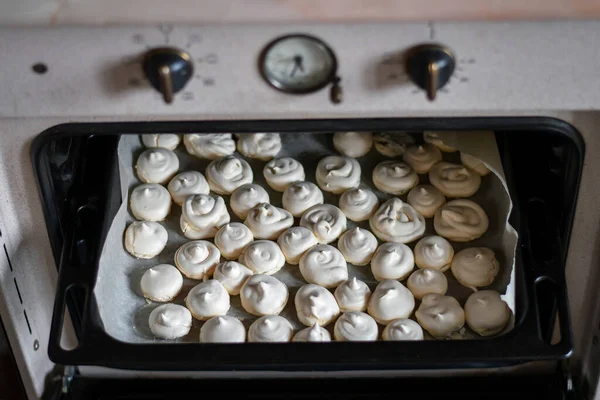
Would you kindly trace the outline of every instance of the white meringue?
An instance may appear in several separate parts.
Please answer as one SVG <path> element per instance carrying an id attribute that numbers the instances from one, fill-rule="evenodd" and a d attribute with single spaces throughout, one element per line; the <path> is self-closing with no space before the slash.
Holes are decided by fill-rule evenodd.
<path id="1" fill-rule="evenodd" d="M 143 145 L 148 148 L 155 148 L 159 147 L 161 148 L 165 148 L 169 150 L 174 150 L 178 146 L 181 141 L 180 135 L 176 134 L 142 134 L 141 138 Z"/>
<path id="2" fill-rule="evenodd" d="M 183 139 L 184 145 L 188 153 L 197 157 L 212 160 L 231 154 L 235 152 L 235 142 L 232 138 L 232 133 L 205 133 L 203 134 L 186 134 Z"/>
<path id="3" fill-rule="evenodd" d="M 321 286 L 313 284 L 308 284 L 301 287 L 297 292 L 295 296 L 295 306 L 298 318 L 301 323 L 307 326 L 312 326 L 316 324 L 320 326 L 325 326 L 332 322 L 340 313 L 340 309 L 333 295 L 328 290 Z"/>
<path id="4" fill-rule="evenodd" d="M 223 197 L 200 194 L 188 196 L 182 205 L 182 215 L 180 221 L 181 228 L 185 236 L 191 238 L 211 238 L 215 236 L 220 227 L 230 222 L 230 216 L 228 212 Z M 189 230 L 195 231 L 189 234 Z"/>
<path id="5" fill-rule="evenodd" d="M 338 242 L 338 248 L 343 255 L 347 262 L 359 266 L 367 265 L 370 261 L 377 248 L 378 244 L 377 240 L 373 234 L 370 231 L 356 227 L 356 228 L 346 231 L 340 238 Z"/>
<path id="6" fill-rule="evenodd" d="M 367 154 L 373 146 L 373 133 L 369 132 L 336 132 L 333 136 L 333 144 L 336 150 L 344 156 L 357 158 Z"/>
<path id="7" fill-rule="evenodd" d="M 203 194 L 208 195 L 210 191 L 210 188 L 204 176 L 199 171 L 187 171 L 178 174 L 172 178 L 168 185 L 168 191 L 176 204 L 181 205 L 189 195 Z"/>
<path id="8" fill-rule="evenodd" d="M 339 194 L 350 188 L 358 187 L 361 180 L 361 168 L 359 163 L 353 158 L 340 156 L 328 156 L 318 161 L 316 172 L 316 180 L 318 185 L 322 190 L 336 194 Z"/>
<path id="9" fill-rule="evenodd" d="M 424 218 L 411 206 L 397 198 L 391 198 L 382 204 L 369 220 L 369 224 L 372 231 L 380 240 L 401 243 L 409 243 L 423 236 L 426 227 Z"/>
<path id="10" fill-rule="evenodd" d="M 409 317 L 414 309 L 415 303 L 414 297 L 410 291 L 403 285 L 399 282 L 395 280 L 384 280 L 379 283 L 370 298 L 367 309 L 369 314 L 379 323 L 385 325 L 396 319 Z"/>
<path id="11" fill-rule="evenodd" d="M 448 202 L 437 211 L 434 218 L 434 228 L 437 234 L 450 240 L 457 242 L 467 242 L 479 238 L 488 230 L 489 224 L 489 220 L 487 215 L 483 209 L 476 203 L 470 200 L 463 199 L 459 199 Z"/>
<path id="12" fill-rule="evenodd" d="M 368 301 L 371 295 L 371 291 L 365 282 L 358 280 L 355 276 L 339 285 L 334 292 L 334 296 L 342 312 L 357 311 L 366 311 L 368 305 Z"/>
<path id="13" fill-rule="evenodd" d="M 444 196 L 454 198 L 469 197 L 475 194 L 481 185 L 481 176 L 477 173 L 462 165 L 445 162 L 439 162 L 432 167 L 429 172 L 430 183 L 440 191 Z"/>
<path id="14" fill-rule="evenodd" d="M 251 158 L 259 159 L 265 161 L 272 159 L 279 153 L 282 147 L 281 138 L 278 133 L 255 133 L 253 134 L 243 134 L 238 136 L 237 149 L 244 156 Z"/>
<path id="15" fill-rule="evenodd" d="M 433 235 L 422 238 L 416 245 L 414 249 L 415 264 L 420 268 L 431 268 L 443 272 L 449 269 L 454 255 L 454 250 L 451 244 L 445 239 L 442 237 Z"/>
<path id="16" fill-rule="evenodd" d="M 280 313 L 287 303 L 289 295 L 288 289 L 286 285 L 276 278 L 269 275 L 257 274 L 248 278 L 241 288 L 240 295 L 242 307 L 249 313 L 256 316 L 271 315 L 276 315 Z"/>
<path id="17" fill-rule="evenodd" d="M 453 152 L 457 151 L 457 149 L 446 144 L 443 141 L 440 134 L 444 134 L 447 132 L 425 131 L 423 135 L 425 143 L 429 143 L 434 145 L 444 152 Z"/>
<path id="18" fill-rule="evenodd" d="M 304 279 L 308 282 L 323 286 L 327 288 L 331 288 L 336 287 L 344 281 L 348 279 L 348 269 L 347 264 L 342 254 L 339 250 L 332 246 L 324 244 L 320 244 L 313 247 L 306 252 L 300 260 L 299 267 L 301 273 Z"/>
<path id="19" fill-rule="evenodd" d="M 318 243 L 317 239 L 312 232 L 307 228 L 299 226 L 295 226 L 288 229 L 282 233 L 277 241 L 284 255 L 288 264 L 297 265 L 299 262 L 303 254 Z"/>
<path id="20" fill-rule="evenodd" d="M 230 194 L 236 189 L 245 184 L 253 183 L 253 171 L 249 164 L 245 161 L 233 155 L 229 155 L 212 161 L 205 170 L 206 177 L 211 190 L 216 193 L 221 195 Z"/>
<path id="21" fill-rule="evenodd" d="M 472 288 L 486 286 L 490 285 L 498 274 L 500 267 L 499 263 L 492 249 L 484 247 L 470 247 L 462 250 L 456 253 L 451 265 L 451 270 L 455 278 L 463 285 Z"/>
<path id="22" fill-rule="evenodd" d="M 370 189 L 354 188 L 346 191 L 340 196 L 339 203 L 339 207 L 348 219 L 358 222 L 369 219 L 379 206 L 379 202 L 377 197 Z"/>
<path id="23" fill-rule="evenodd" d="M 320 243 L 330 243 L 336 240 L 346 230 L 347 222 L 346 216 L 343 213 L 338 207 L 328 204 L 320 204 L 312 207 L 305 212 L 302 217 L 299 224 L 311 230 Z"/>
<path id="24" fill-rule="evenodd" d="M 239 294 L 242 286 L 245 282 L 253 273 L 253 272 L 241 263 L 234 261 L 227 261 L 217 265 L 214 271 L 213 279 L 218 280 L 225 288 L 229 294 L 233 296 Z"/>
<path id="25" fill-rule="evenodd" d="M 414 267 L 414 258 L 412 250 L 406 244 L 388 242 L 381 245 L 374 254 L 371 261 L 371 270 L 376 280 L 381 281 L 388 279 L 393 279 L 402 280 L 410 274 Z"/>
<path id="26" fill-rule="evenodd" d="M 432 185 L 426 184 L 418 185 L 409 191 L 407 198 L 407 202 L 421 214 L 424 218 L 432 218 L 437 210 L 446 203 L 446 199 L 442 193 Z"/>
<path id="27" fill-rule="evenodd" d="M 366 313 L 358 311 L 351 311 L 341 315 L 336 322 L 334 328 L 334 336 L 336 341 L 377 341 L 378 329 L 376 321 Z"/>
<path id="28" fill-rule="evenodd" d="M 158 302 L 166 302 L 170 301 L 180 293 L 183 283 L 183 278 L 178 269 L 171 265 L 167 264 L 159 264 L 145 271 L 141 278 L 140 285 L 144 297 L 150 300 Z"/>
<path id="29" fill-rule="evenodd" d="M 479 175 L 484 176 L 490 173 L 490 171 L 486 165 L 479 159 L 475 157 L 461 152 L 460 157 L 461 163 L 471 169 L 478 173 Z"/>
<path id="30" fill-rule="evenodd" d="M 156 222 L 144 221 L 133 221 L 127 228 L 125 232 L 124 243 L 125 248 L 129 253 L 138 258 L 146 259 L 150 259 L 160 254 L 166 246 L 168 239 L 168 232 L 162 225 Z"/>
<path id="31" fill-rule="evenodd" d="M 233 212 L 241 219 L 246 219 L 247 216 L 250 210 L 261 203 L 269 203 L 270 199 L 269 195 L 263 187 L 257 184 L 249 183 L 251 184 L 244 184 L 233 191 L 230 198 L 230 206 Z"/>
<path id="32" fill-rule="evenodd" d="M 331 342 L 331 336 L 329 332 L 325 329 L 315 323 L 312 327 L 308 327 L 299 331 L 294 336 L 292 340 L 294 342 Z"/>
<path id="33" fill-rule="evenodd" d="M 434 164 L 442 160 L 442 155 L 439 148 L 431 144 L 425 144 L 423 145 L 412 146 L 407 149 L 403 155 L 403 161 L 419 174 L 424 174 L 428 172 Z"/>
<path id="34" fill-rule="evenodd" d="M 444 274 L 438 270 L 430 268 L 422 268 L 424 269 L 419 269 L 411 274 L 407 281 L 407 286 L 416 299 L 421 300 L 424 295 L 431 293 L 445 295 L 448 288 L 448 283 Z"/>
<path id="35" fill-rule="evenodd" d="M 132 192 L 130 196 L 130 208 L 133 215 L 136 219 L 150 221 L 163 221 L 168 215 L 171 209 L 171 198 L 169 193 L 162 185 L 152 183 L 138 185 Z"/>
<path id="36" fill-rule="evenodd" d="M 197 285 L 192 288 L 185 299 L 186 306 L 194 318 L 201 320 L 207 320 L 213 317 L 226 314 L 230 307 L 230 296 L 221 283 L 217 280 L 211 279 Z"/>
<path id="37" fill-rule="evenodd" d="M 285 318 L 278 315 L 267 315 L 259 318 L 251 324 L 248 333 L 248 342 L 289 342 L 294 334 L 294 330 L 290 322 Z"/>
<path id="38" fill-rule="evenodd" d="M 434 337 L 439 339 L 448 337 L 453 333 L 457 331 L 464 326 L 465 320 L 465 315 L 463 310 L 457 300 L 453 297 L 436 294 L 427 294 L 422 299 L 421 304 L 415 313 L 418 323 Z"/>
<path id="39" fill-rule="evenodd" d="M 383 155 L 392 158 L 403 155 L 407 147 L 412 145 L 415 143 L 415 139 L 410 135 L 404 132 L 383 132 L 375 135 L 374 140 L 374 145 L 377 151 Z"/>
<path id="40" fill-rule="evenodd" d="M 416 172 L 406 164 L 399 161 L 389 160 L 379 163 L 374 169 L 372 175 L 373 183 L 378 190 L 395 195 L 401 195 L 407 192 L 419 183 L 419 178 Z"/>
<path id="41" fill-rule="evenodd" d="M 163 148 L 152 148 L 144 151 L 139 157 L 136 164 L 136 172 L 139 179 L 145 183 L 153 183 L 166 184 L 177 172 L 179 168 L 179 160 L 173 151 Z"/>
<path id="42" fill-rule="evenodd" d="M 266 181 L 269 186 L 276 191 L 283 192 L 292 183 L 305 180 L 305 176 L 304 167 L 296 159 L 289 157 L 284 157 L 271 160 L 264 166 L 263 173 Z"/>
<path id="43" fill-rule="evenodd" d="M 219 249 L 223 257 L 228 260 L 237 260 L 241 254 L 243 248 L 254 240 L 253 234 L 247 226 L 238 222 L 233 222 L 222 226 L 215 235 L 214 242 Z"/>
<path id="44" fill-rule="evenodd" d="M 201 343 L 243 343 L 246 339 L 246 330 L 242 322 L 237 318 L 229 316 L 216 316 L 205 322 L 201 327 L 199 339 Z"/>
<path id="45" fill-rule="evenodd" d="M 280 270 L 285 265 L 285 258 L 277 243 L 267 240 L 257 240 L 245 246 L 238 261 L 247 267 L 256 274 L 264 274 L 271 275 Z"/>
<path id="46" fill-rule="evenodd" d="M 284 231 L 293 225 L 294 219 L 290 212 L 281 208 L 276 207 L 268 203 L 260 203 L 249 212 L 244 224 L 249 227 L 255 237 L 261 239 L 277 240 Z"/>
<path id="47" fill-rule="evenodd" d="M 502 300 L 499 292 L 492 290 L 481 290 L 470 295 L 465 304 L 464 310 L 467 325 L 474 331 L 481 336 L 492 336 L 497 334 L 505 328 L 510 318 L 511 312 L 506 302 Z"/>
<path id="48" fill-rule="evenodd" d="M 382 335 L 382 339 L 385 341 L 401 341 L 424 340 L 423 328 L 416 322 L 409 319 L 396 319 L 389 323 L 384 329 Z"/>
<path id="49" fill-rule="evenodd" d="M 293 183 L 285 189 L 282 199 L 283 208 L 287 210 L 295 217 L 301 217 L 304 212 L 314 205 L 323 204 L 324 200 L 323 194 L 317 185 L 313 183 L 305 181 Z"/>
<path id="50" fill-rule="evenodd" d="M 182 337 L 188 334 L 192 325 L 192 316 L 189 311 L 189 310 L 182 306 L 174 304 L 162 304 L 154 309 L 150 314 L 149 319 L 149 327 L 154 336 L 164 339 L 174 339 Z"/>
<path id="51" fill-rule="evenodd" d="M 175 264 L 182 274 L 191 279 L 201 280 L 212 275 L 214 270 L 220 259 L 220 253 L 217 247 L 213 244 L 204 240 L 197 240 L 188 242 L 179 247 L 175 253 L 174 259 Z"/>

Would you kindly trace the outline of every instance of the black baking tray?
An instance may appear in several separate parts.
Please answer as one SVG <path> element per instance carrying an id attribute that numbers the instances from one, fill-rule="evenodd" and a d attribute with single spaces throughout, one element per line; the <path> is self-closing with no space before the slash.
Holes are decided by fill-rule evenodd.
<path id="1" fill-rule="evenodd" d="M 584 156 L 584 143 L 576 129 L 563 121 L 541 117 L 480 117 L 473 118 L 334 119 L 317 120 L 215 121 L 92 123 L 73 123 L 54 126 L 37 137 L 32 146 L 32 159 L 44 209 L 46 222 L 59 272 L 48 350 L 51 360 L 62 365 L 94 365 L 137 370 L 294 371 L 494 367 L 536 360 L 567 358 L 573 350 L 564 270 Z M 516 296 L 515 325 L 511 331 L 498 337 L 472 340 L 361 343 L 353 342 L 264 344 L 259 343 L 231 344 L 172 343 L 130 344 L 115 339 L 105 333 L 93 293 L 98 267 L 98 258 L 109 227 L 121 201 L 116 150 L 120 134 L 239 132 L 285 132 L 289 133 L 351 131 L 398 132 L 420 132 L 426 130 L 491 130 L 495 132 L 514 208 L 509 221 L 519 233 L 516 261 Z M 61 348 L 61 334 L 67 305 L 79 345 L 73 349 Z"/>

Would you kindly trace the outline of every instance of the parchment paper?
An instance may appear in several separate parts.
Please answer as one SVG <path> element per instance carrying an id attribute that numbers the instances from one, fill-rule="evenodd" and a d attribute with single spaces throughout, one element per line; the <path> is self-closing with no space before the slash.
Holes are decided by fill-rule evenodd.
<path id="1" fill-rule="evenodd" d="M 174 264 L 174 254 L 178 247 L 190 240 L 183 236 L 179 229 L 180 207 L 174 204 L 167 220 L 163 223 L 169 234 L 169 241 L 164 251 L 152 260 L 136 259 L 124 250 L 123 235 L 126 228 L 134 219 L 128 210 L 128 197 L 132 189 L 141 183 L 135 175 L 135 161 L 144 148 L 138 136 L 123 134 L 120 140 L 118 152 L 123 203 L 114 219 L 100 257 L 98 277 L 94 291 L 106 332 L 120 341 L 135 343 L 159 341 L 163 343 L 170 341 L 155 339 L 148 328 L 148 317 L 151 311 L 161 303 L 148 303 L 142 295 L 139 284 L 142 275 L 148 268 L 161 263 Z M 446 143 L 480 159 L 494 172 L 482 178 L 481 188 L 471 199 L 483 207 L 489 218 L 489 230 L 482 238 L 466 243 L 452 243 L 455 251 L 474 246 L 485 246 L 493 249 L 501 266 L 500 273 L 489 288 L 499 291 L 514 313 L 514 261 L 517 239 L 516 231 L 507 223 L 512 206 L 493 132 L 473 132 L 457 134 L 449 133 L 443 137 Z M 282 135 L 283 148 L 277 157 L 292 156 L 304 165 L 307 180 L 315 182 L 315 168 L 321 158 L 336 153 L 333 147 L 331 134 L 294 133 Z M 290 295 L 287 305 L 281 314 L 289 320 L 297 331 L 305 327 L 297 319 L 293 300 L 298 288 L 305 284 L 298 267 L 286 264 L 275 276 L 289 287 Z M 368 154 L 358 159 L 362 169 L 362 186 L 372 189 L 382 202 L 393 196 L 376 190 L 372 182 L 372 169 L 381 161 L 388 159 L 372 149 Z M 265 182 L 262 171 L 266 162 L 246 158 L 254 170 L 254 182 L 262 185 L 269 193 L 272 204 L 281 207 L 282 193 L 271 190 Z M 193 170 L 203 171 L 210 161 L 190 156 L 181 144 L 176 151 L 180 161 L 180 171 Z M 447 294 L 456 297 L 462 306 L 472 291 L 458 283 L 451 272 L 446 271 L 449 286 Z M 349 264 L 349 277 L 355 277 L 366 282 L 373 291 L 377 283 L 370 271 L 370 266 L 360 267 Z M 229 314 L 241 319 L 247 327 L 256 319 L 241 307 L 239 296 L 232 296 Z M 197 343 L 202 322 L 194 320 L 193 326 L 188 336 L 174 341 Z M 183 290 L 173 303 L 184 305 L 184 299 L 188 291 L 199 282 L 185 278 Z M 466 327 L 453 338 L 458 339 L 481 338 Z M 338 206 L 339 196 L 324 192 L 326 202 Z M 459 153 L 444 153 L 444 160 L 459 163 Z M 348 228 L 359 226 L 369 230 L 368 220 L 357 224 L 348 219 Z M 427 219 L 426 235 L 435 234 L 432 219 Z M 229 207 L 229 196 L 224 196 L 233 222 L 239 220 Z M 419 175 L 420 183 L 428 182 L 427 175 Z M 418 142 L 422 141 L 422 134 L 414 134 Z M 332 331 L 333 323 L 326 327 Z"/>

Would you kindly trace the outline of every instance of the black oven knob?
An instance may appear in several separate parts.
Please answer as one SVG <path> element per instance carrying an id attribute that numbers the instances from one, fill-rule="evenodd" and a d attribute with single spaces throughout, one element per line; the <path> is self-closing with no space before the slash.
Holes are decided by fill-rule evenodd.
<path id="1" fill-rule="evenodd" d="M 180 91 L 188 82 L 193 77 L 194 68 L 191 56 L 187 53 L 179 49 L 170 47 L 162 47 L 149 50 L 145 55 L 142 64 L 144 73 L 152 86 L 162 94 L 164 101 L 168 104 L 172 103 L 174 94 Z"/>
<path id="2" fill-rule="evenodd" d="M 405 56 L 405 65 L 406 71 L 411 80 L 419 87 L 425 90 L 427 94 L 427 98 L 431 101 L 435 99 L 437 91 L 445 85 L 449 80 L 455 68 L 455 58 L 451 50 L 446 47 L 439 44 L 430 43 L 416 46 L 408 50 Z"/>

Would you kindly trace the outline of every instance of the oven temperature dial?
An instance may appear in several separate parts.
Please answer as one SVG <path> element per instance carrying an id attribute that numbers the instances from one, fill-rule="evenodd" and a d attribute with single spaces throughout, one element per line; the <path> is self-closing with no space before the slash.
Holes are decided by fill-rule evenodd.
<path id="1" fill-rule="evenodd" d="M 142 65 L 144 73 L 152 86 L 162 94 L 164 101 L 168 104 L 172 103 L 174 94 L 180 91 L 188 82 L 193 76 L 194 68 L 191 56 L 186 52 L 176 48 L 170 47 L 160 47 L 149 50 L 144 56 Z"/>
<path id="2" fill-rule="evenodd" d="M 435 99 L 437 91 L 445 85 L 449 80 L 455 68 L 455 58 L 451 50 L 446 47 L 439 44 L 431 43 L 416 46 L 408 50 L 405 56 L 405 63 L 406 71 L 411 80 L 419 87 L 427 92 L 427 97 L 431 102 Z"/>

